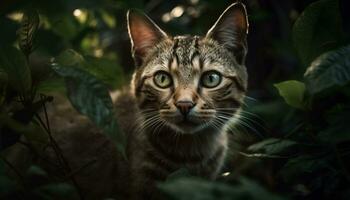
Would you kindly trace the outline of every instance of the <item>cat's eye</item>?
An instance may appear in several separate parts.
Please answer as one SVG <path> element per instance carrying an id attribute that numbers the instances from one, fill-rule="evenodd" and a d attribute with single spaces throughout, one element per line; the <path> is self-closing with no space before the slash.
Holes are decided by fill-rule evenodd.
<path id="1" fill-rule="evenodd" d="M 222 77 L 220 73 L 216 71 L 208 71 L 203 74 L 201 78 L 201 82 L 202 86 L 209 88 L 213 88 L 217 86 L 221 83 Z"/>
<path id="2" fill-rule="evenodd" d="M 156 85 L 161 88 L 166 88 L 170 87 L 172 83 L 172 79 L 170 75 L 167 72 L 163 71 L 159 71 L 155 73 L 154 78 L 153 80 Z"/>

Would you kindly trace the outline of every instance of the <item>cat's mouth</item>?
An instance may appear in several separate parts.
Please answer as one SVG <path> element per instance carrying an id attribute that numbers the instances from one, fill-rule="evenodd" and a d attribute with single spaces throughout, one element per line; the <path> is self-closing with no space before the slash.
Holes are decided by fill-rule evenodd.
<path id="1" fill-rule="evenodd" d="M 168 121 L 171 128 L 178 132 L 186 134 L 189 134 L 197 132 L 209 126 L 209 123 L 206 123 L 206 121 L 201 120 L 194 117 L 189 118 L 187 117 L 180 117 L 176 119 L 171 119 L 166 120 Z"/>

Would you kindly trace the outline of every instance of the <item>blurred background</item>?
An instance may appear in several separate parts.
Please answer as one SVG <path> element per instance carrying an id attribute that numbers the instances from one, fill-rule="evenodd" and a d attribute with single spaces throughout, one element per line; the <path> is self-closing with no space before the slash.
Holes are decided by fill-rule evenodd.
<path id="1" fill-rule="evenodd" d="M 42 0 L 27 1 L 13 0 L 3 0 L 0 2 L 1 18 L 0 24 L 1 30 L 0 45 L 13 44 L 17 38 L 16 34 L 22 15 L 21 10 L 31 8 L 37 9 L 40 15 L 41 24 L 35 43 L 35 52 L 32 56 L 37 67 L 47 64 L 50 58 L 59 55 L 62 51 L 71 48 L 85 55 L 104 59 L 116 73 L 106 77 L 113 87 L 120 86 L 120 82 L 125 81 L 133 70 L 133 63 L 130 53 L 130 44 L 127 33 L 126 22 L 126 11 L 131 8 L 138 8 L 146 13 L 161 27 L 172 35 L 189 34 L 204 35 L 225 8 L 235 1 L 224 0 L 220 1 L 212 0 L 174 0 L 170 1 L 154 0 L 135 0 L 131 1 L 123 0 L 58 0 L 53 2 Z M 249 52 L 247 62 L 250 84 L 250 92 L 255 98 L 264 99 L 271 97 L 271 83 L 287 79 L 300 77 L 304 72 L 305 67 L 300 63 L 293 45 L 291 33 L 293 24 L 305 7 L 315 0 L 287 0 L 283 1 L 263 0 L 247 0 L 243 2 L 247 5 L 250 23 L 249 42 Z"/>

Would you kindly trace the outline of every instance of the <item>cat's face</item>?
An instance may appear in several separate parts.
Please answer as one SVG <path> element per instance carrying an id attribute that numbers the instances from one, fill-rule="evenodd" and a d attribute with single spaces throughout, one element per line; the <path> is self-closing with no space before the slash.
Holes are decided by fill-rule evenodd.
<path id="1" fill-rule="evenodd" d="M 216 23 L 204 37 L 194 36 L 181 36 L 171 37 L 166 34 L 147 17 L 131 10 L 128 15 L 129 31 L 132 42 L 133 55 L 137 66 L 132 83 L 139 107 L 145 118 L 144 125 L 156 129 L 162 126 L 167 126 L 180 133 L 194 133 L 209 126 L 219 128 L 231 118 L 239 108 L 243 100 L 247 85 L 247 76 L 244 61 L 246 53 L 246 37 L 248 26 L 245 8 L 240 2 L 232 5 L 224 12 Z"/>

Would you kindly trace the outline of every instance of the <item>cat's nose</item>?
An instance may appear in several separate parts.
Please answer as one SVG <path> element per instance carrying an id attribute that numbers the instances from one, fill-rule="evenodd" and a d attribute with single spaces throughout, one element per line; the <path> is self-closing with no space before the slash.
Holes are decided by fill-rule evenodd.
<path id="1" fill-rule="evenodd" d="M 180 101 L 176 102 L 175 106 L 176 104 L 176 106 L 182 114 L 182 115 L 186 116 L 195 105 L 192 101 L 188 101 L 186 100 L 184 101 Z"/>

